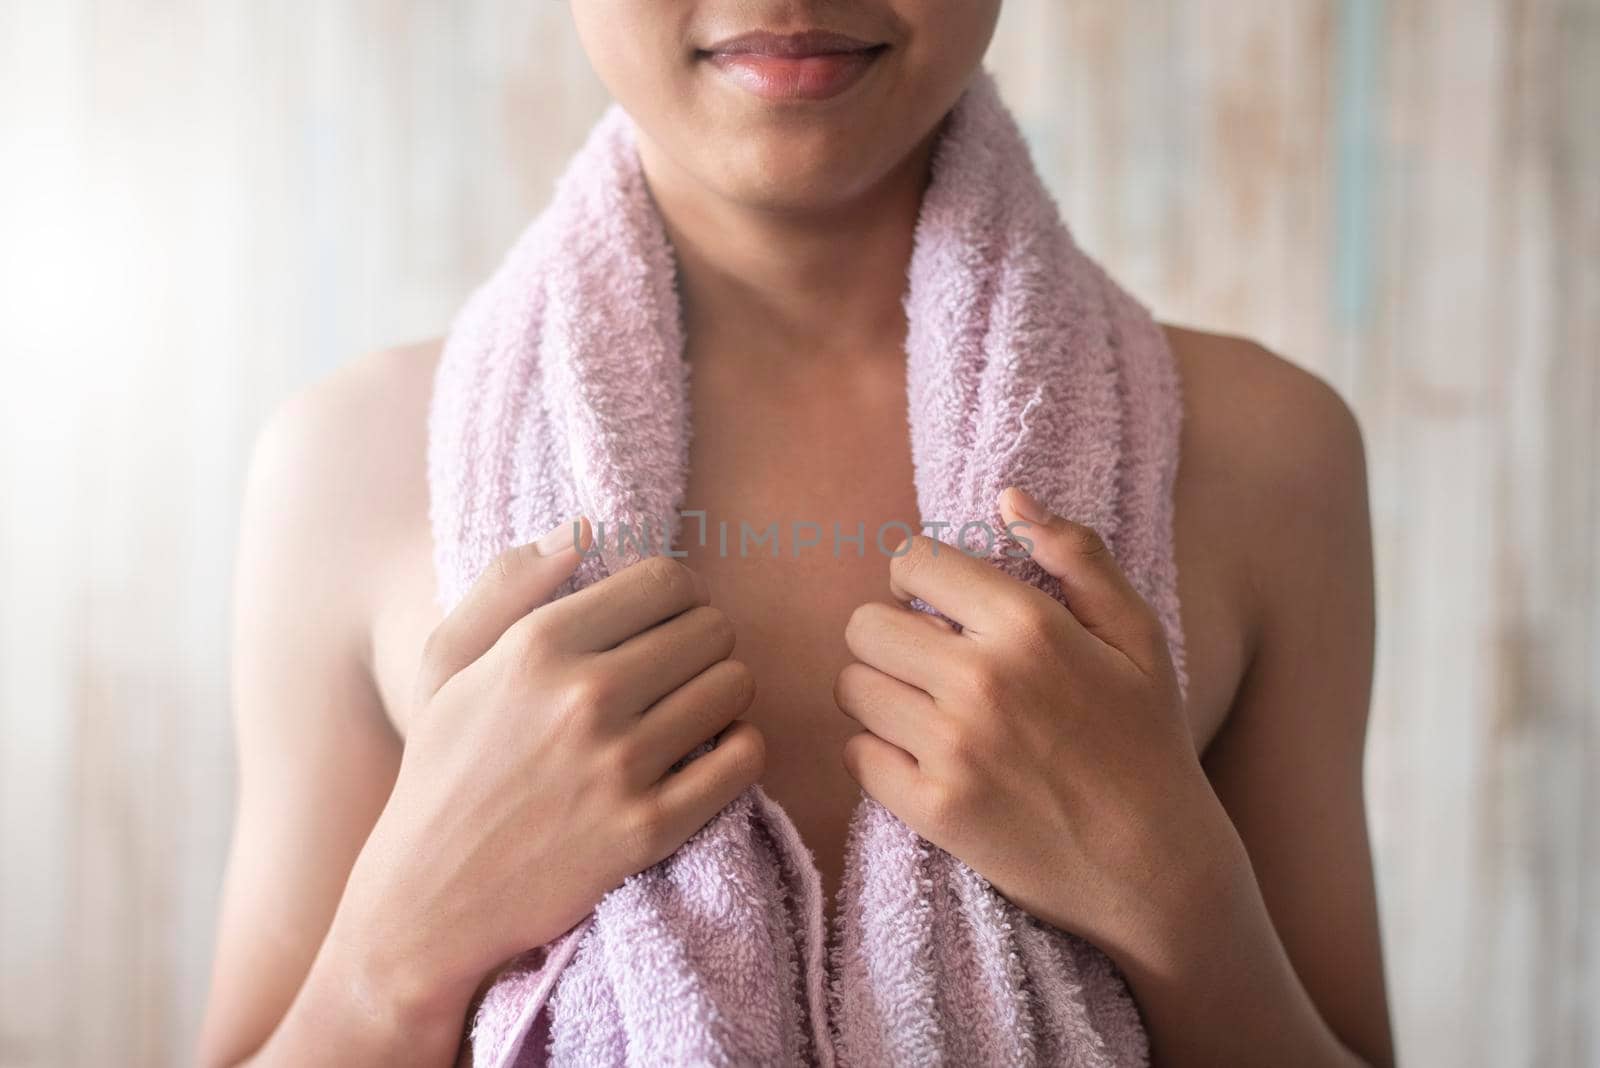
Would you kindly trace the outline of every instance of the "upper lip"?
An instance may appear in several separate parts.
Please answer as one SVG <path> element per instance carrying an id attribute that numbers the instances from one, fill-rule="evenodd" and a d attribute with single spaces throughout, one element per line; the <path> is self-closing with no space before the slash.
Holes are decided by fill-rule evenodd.
<path id="1" fill-rule="evenodd" d="M 705 53 L 727 55 L 759 55 L 786 58 L 795 58 L 866 51 L 880 47 L 879 43 L 866 41 L 843 34 L 820 30 L 809 30 L 795 33 L 779 33 L 768 31 L 754 31 L 725 39 L 704 49 Z"/>

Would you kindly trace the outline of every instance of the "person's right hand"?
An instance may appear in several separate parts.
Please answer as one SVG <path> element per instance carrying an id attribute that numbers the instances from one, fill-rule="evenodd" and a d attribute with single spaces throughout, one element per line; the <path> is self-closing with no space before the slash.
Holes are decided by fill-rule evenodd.
<path id="1" fill-rule="evenodd" d="M 499 556 L 428 640 L 422 660 L 414 714 L 393 793 L 355 866 L 333 930 L 359 958 L 385 1006 L 464 1005 L 482 978 L 511 957 L 552 940 L 583 918 L 607 891 L 671 853 L 762 774 L 764 743 L 755 726 L 737 720 L 755 695 L 749 669 L 733 658 L 734 626 L 710 603 L 704 580 L 673 558 L 651 557 L 555 602 L 545 603 L 581 560 L 570 523 L 535 544 L 516 547 Z M 721 732 L 715 747 L 669 775 L 672 765 Z"/>

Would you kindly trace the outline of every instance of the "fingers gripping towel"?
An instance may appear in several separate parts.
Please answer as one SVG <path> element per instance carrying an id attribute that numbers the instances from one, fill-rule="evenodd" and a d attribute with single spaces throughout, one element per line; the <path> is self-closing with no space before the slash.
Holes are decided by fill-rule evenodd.
<path id="1" fill-rule="evenodd" d="M 757 786 L 736 800 L 670 858 L 613 889 L 578 927 L 515 962 L 486 994 L 472 1026 L 477 1065 L 1109 1066 L 1147 1063 L 1147 1043 L 1135 1006 L 1110 961 L 1092 946 L 1022 913 L 966 865 L 922 839 L 875 801 L 862 797 L 852 820 L 835 929 L 826 932 L 818 872 L 788 816 Z M 988 74 L 980 73 L 944 123 L 920 215 L 906 293 L 909 429 L 921 515 L 1002 529 L 995 502 L 1002 488 L 1017 483 L 1057 512 L 1094 527 L 1163 622 L 1186 691 L 1172 547 L 1172 490 L 1178 459 L 1179 379 L 1163 334 L 1147 313 L 1075 246 Z M 456 317 L 441 358 L 430 415 L 429 473 L 440 603 L 448 612 L 495 555 L 578 516 L 672 534 L 687 480 L 690 399 L 673 253 L 640 167 L 631 121 L 615 107 L 597 125 L 541 213 Z M 592 583 L 638 558 L 608 537 L 561 592 Z M 1060 597 L 1059 585 L 1002 539 L 991 552 L 995 565 Z"/>

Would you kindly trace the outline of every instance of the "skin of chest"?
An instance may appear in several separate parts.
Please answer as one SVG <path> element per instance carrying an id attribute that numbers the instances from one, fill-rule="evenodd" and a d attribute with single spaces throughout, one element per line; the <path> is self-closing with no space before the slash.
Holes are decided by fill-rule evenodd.
<path id="1" fill-rule="evenodd" d="M 763 787 L 787 809 L 815 855 L 830 894 L 837 884 L 847 823 L 859 793 L 839 761 L 840 748 L 858 726 L 838 712 L 832 701 L 832 680 L 850 659 L 842 637 L 850 614 L 861 602 L 889 599 L 887 560 L 877 552 L 872 535 L 886 522 L 918 523 L 905 405 L 903 368 L 888 359 L 857 363 L 847 374 L 799 367 L 777 379 L 702 359 L 693 378 L 693 439 L 685 509 L 706 511 L 707 546 L 695 545 L 696 523 L 689 520 L 680 541 L 688 563 L 707 577 L 715 602 L 734 622 L 739 636 L 735 655 L 751 667 L 759 692 L 748 716 L 766 735 L 769 759 Z M 1237 671 L 1237 625 L 1209 531 L 1204 491 L 1188 492 L 1180 470 L 1177 548 L 1191 671 L 1190 713 L 1201 749 L 1221 725 Z M 433 597 L 431 544 L 421 480 L 401 510 L 407 517 L 384 554 L 371 633 L 372 674 L 398 736 L 406 734 L 410 692 L 423 643 L 440 618 Z M 776 559 L 767 544 L 738 548 L 741 522 L 761 532 L 776 521 L 781 535 Z M 821 543 L 794 553 L 792 523 L 817 523 Z M 865 552 L 846 542 L 834 554 L 832 523 L 849 535 L 862 523 L 868 531 Z M 728 551 L 721 551 L 716 529 L 728 523 Z M 419 417 L 413 451 L 421 454 L 422 423 Z"/>
<path id="2" fill-rule="evenodd" d="M 823 388 L 782 388 L 701 367 L 694 378 L 694 425 L 685 509 L 705 511 L 706 545 L 698 545 L 699 521 L 688 520 L 680 540 L 688 564 L 707 578 L 714 603 L 729 615 L 738 633 L 735 656 L 750 666 L 758 691 L 747 717 L 764 731 L 769 755 L 763 786 L 789 813 L 811 848 L 830 892 L 837 884 L 848 820 L 860 793 L 839 760 L 842 744 L 859 727 L 836 709 L 832 697 L 834 678 L 851 659 L 843 638 L 851 611 L 868 600 L 888 601 L 888 558 L 877 550 L 877 534 L 886 524 L 918 522 L 902 372 L 898 367 L 870 368 Z M 742 531 L 763 532 L 777 524 L 778 538 L 759 545 Z M 901 528 L 890 526 L 885 538 L 892 549 Z M 845 540 L 865 530 L 864 545 Z"/>

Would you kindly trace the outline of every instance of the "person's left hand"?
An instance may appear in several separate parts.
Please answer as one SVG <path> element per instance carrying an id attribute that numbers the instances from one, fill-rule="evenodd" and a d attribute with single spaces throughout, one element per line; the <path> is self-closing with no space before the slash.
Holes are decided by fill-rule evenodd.
<path id="1" fill-rule="evenodd" d="M 1194 855 L 1194 837 L 1211 829 L 1222 810 L 1199 765 L 1163 628 L 1093 529 L 1047 513 L 1017 489 L 1001 495 L 1002 517 L 1032 544 L 1032 558 L 1059 581 L 1067 604 L 951 546 L 919 535 L 890 565 L 892 594 L 902 603 L 918 598 L 961 625 L 961 631 L 926 613 L 883 602 L 858 607 L 846 628 L 846 645 L 856 659 L 835 680 L 835 702 L 865 729 L 845 742 L 844 765 L 864 790 L 925 838 L 964 861 L 1024 911 L 1107 948 L 1134 939 L 1156 900 L 1179 896 L 1169 862 Z"/>

